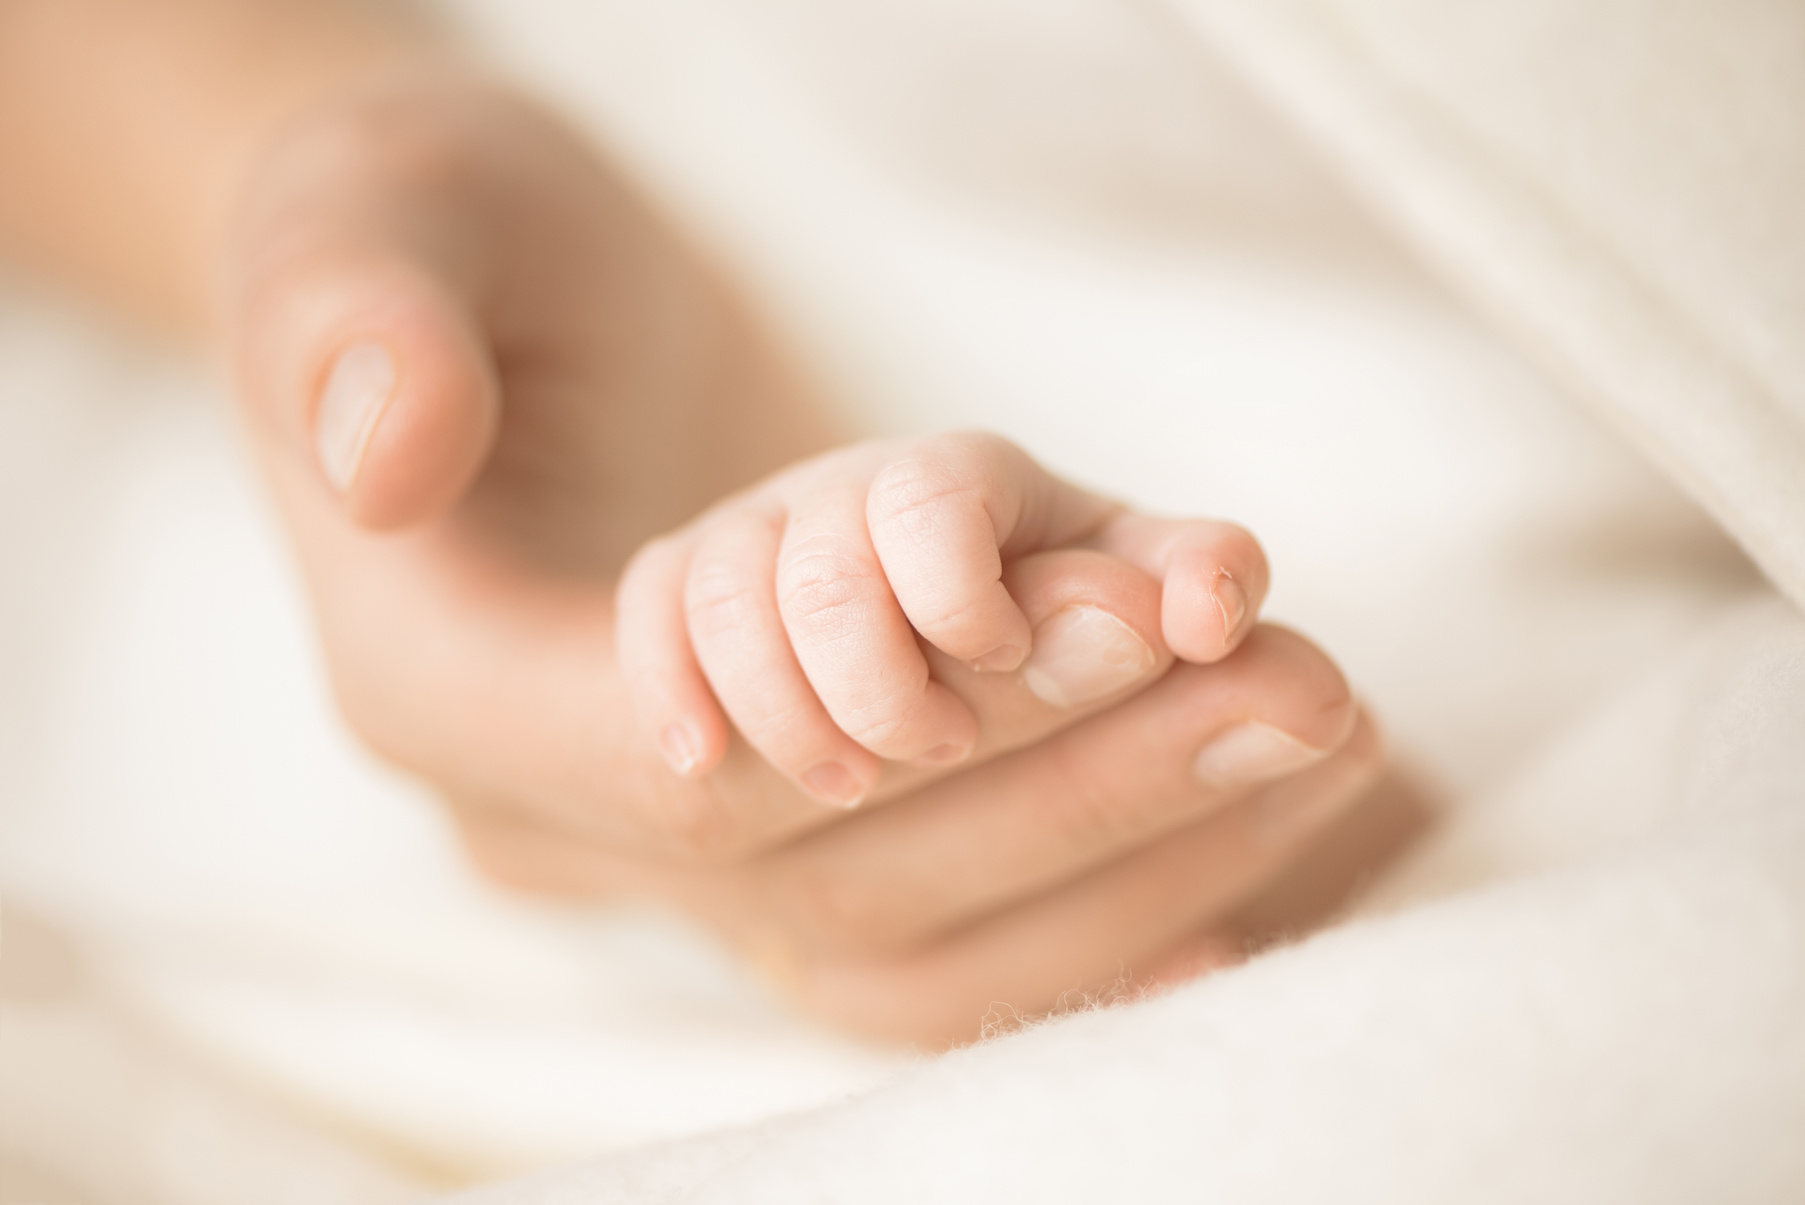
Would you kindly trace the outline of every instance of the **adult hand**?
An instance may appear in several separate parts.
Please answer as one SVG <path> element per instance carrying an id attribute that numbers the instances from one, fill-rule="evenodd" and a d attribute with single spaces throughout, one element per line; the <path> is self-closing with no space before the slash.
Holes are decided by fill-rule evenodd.
<path id="1" fill-rule="evenodd" d="M 1015 679 L 933 659 L 934 675 L 971 706 L 981 736 L 974 756 L 954 768 L 889 764 L 857 813 L 814 802 L 737 740 L 705 779 L 678 778 L 633 720 L 615 649 L 614 580 L 631 551 L 731 490 L 833 441 L 804 383 L 739 294 L 590 149 L 533 105 L 449 67 L 417 67 L 376 73 L 324 101 L 265 150 L 226 252 L 234 366 L 259 454 L 299 551 L 340 705 L 356 731 L 380 753 L 443 791 L 480 867 L 520 887 L 587 896 L 630 894 L 666 900 L 702 919 L 774 972 L 805 1007 L 853 1029 L 932 1044 L 971 1038 L 996 1004 L 1031 1015 L 1071 993 L 1190 971 L 1221 953 L 1213 926 L 1290 865 L 1377 777 L 1380 747 L 1334 664 L 1299 635 L 1260 625 L 1216 665 L 1174 664 L 1160 637 L 1158 583 L 1100 559 L 1064 563 L 1040 596 L 1020 600 L 1030 623 L 1075 598 L 1111 612 L 1162 654 L 1128 690 L 1092 706 L 1053 708 Z"/>

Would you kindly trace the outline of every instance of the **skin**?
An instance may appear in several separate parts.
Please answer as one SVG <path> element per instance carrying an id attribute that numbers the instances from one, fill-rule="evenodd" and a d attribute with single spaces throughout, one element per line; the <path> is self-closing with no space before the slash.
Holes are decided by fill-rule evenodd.
<path id="1" fill-rule="evenodd" d="M 1011 732 L 1013 725 L 978 724 L 977 712 L 1009 708 L 1026 719 L 1107 701 L 1180 658 L 1202 665 L 1227 657 L 1251 629 L 1268 577 L 1264 556 L 1248 532 L 1223 522 L 1162 520 L 1138 515 L 1049 475 L 1012 444 L 994 436 L 961 433 L 904 443 L 859 444 L 804 461 L 718 504 L 681 530 L 642 547 L 622 576 L 617 598 L 617 650 L 643 727 L 679 774 L 701 778 L 721 763 L 734 731 L 802 790 L 831 805 L 851 808 L 884 786 L 885 761 L 948 767 L 990 752 L 980 737 Z M 1160 613 L 1140 620 L 1153 639 L 1097 621 L 1145 595 L 1152 586 Z M 1020 688 L 1039 681 L 1038 708 Z M 1097 660 L 1073 671 L 1070 656 Z"/>
<path id="2" fill-rule="evenodd" d="M 1379 739 L 1332 662 L 1299 634 L 1255 622 L 1268 571 L 1253 538 L 1228 524 L 1145 519 L 1054 480 L 1006 444 L 977 435 L 844 449 L 814 389 L 734 283 L 594 149 L 530 101 L 479 77 L 398 16 L 324 0 L 0 0 L 0 240 L 15 261 L 230 362 L 252 448 L 293 537 L 342 712 L 373 750 L 435 784 L 487 874 L 542 894 L 661 899 L 721 933 L 803 1008 L 847 1029 L 931 1046 L 971 1039 L 998 1010 L 1033 1016 L 1089 993 L 1174 982 L 1238 957 L 1237 916 L 1355 818 L 1384 764 Z M 1107 614 L 1146 651 L 1129 677 L 1095 696 L 1050 703 L 1024 674 L 1050 621 L 1076 607 Z M 395 369 L 378 418 L 347 470 L 329 474 L 318 453 L 322 395 L 342 355 L 374 346 Z M 1253 721 L 1285 736 L 1286 758 L 1198 776 L 1198 752 Z M 829 763 L 851 775 L 856 792 L 810 788 L 809 771 Z"/>

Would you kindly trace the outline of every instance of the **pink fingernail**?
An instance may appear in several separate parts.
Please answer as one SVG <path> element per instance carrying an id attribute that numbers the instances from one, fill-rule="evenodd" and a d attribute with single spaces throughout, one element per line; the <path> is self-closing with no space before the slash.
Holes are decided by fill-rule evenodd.
<path id="1" fill-rule="evenodd" d="M 1220 570 L 1210 584 L 1210 595 L 1218 610 L 1222 620 L 1224 645 L 1229 644 L 1245 618 L 1248 610 L 1248 600 L 1245 592 L 1226 570 Z"/>
<path id="2" fill-rule="evenodd" d="M 975 659 L 971 664 L 973 669 L 982 672 L 1008 672 L 1014 670 L 1020 666 L 1025 655 L 1024 650 L 1019 646 L 1012 644 L 1003 644 Z"/>
<path id="3" fill-rule="evenodd" d="M 1032 650 L 1020 674 L 1032 693 L 1055 708 L 1070 709 L 1111 694 L 1148 675 L 1158 660 L 1150 647 L 1128 626 L 1112 614 L 1095 607 L 1080 605 L 1064 609 L 1041 623 L 1035 632 Z"/>
<path id="4" fill-rule="evenodd" d="M 352 485 L 380 418 L 393 393 L 398 376 L 394 358 L 385 346 L 372 340 L 352 344 L 338 356 L 324 386 L 315 417 L 315 447 L 322 470 L 334 488 L 343 494 Z"/>
<path id="5" fill-rule="evenodd" d="M 660 737 L 660 750 L 666 761 L 679 776 L 688 777 L 701 759 L 700 740 L 689 726 L 681 723 L 672 723 L 664 729 Z"/>
<path id="6" fill-rule="evenodd" d="M 1250 785 L 1284 776 L 1320 759 L 1325 753 L 1272 726 L 1256 721 L 1247 721 L 1223 730 L 1199 752 L 1193 764 L 1195 776 L 1207 785 L 1226 788 Z"/>
<path id="7" fill-rule="evenodd" d="M 848 809 L 856 808 L 864 794 L 865 788 L 847 768 L 839 763 L 826 762 L 813 767 L 802 776 L 802 784 L 816 799 L 832 806 Z"/>

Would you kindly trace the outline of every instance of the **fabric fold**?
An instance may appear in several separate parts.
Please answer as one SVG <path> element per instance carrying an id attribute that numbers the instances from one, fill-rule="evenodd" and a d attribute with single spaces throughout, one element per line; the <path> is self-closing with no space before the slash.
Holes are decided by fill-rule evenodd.
<path id="1" fill-rule="evenodd" d="M 1393 229 L 1573 393 L 1590 401 L 1724 526 L 1797 605 L 1805 596 L 1805 364 L 1794 349 L 1805 347 L 1805 14 L 1793 5 L 1675 0 L 1652 6 L 1613 4 L 1364 3 L 1338 0 L 1169 0 L 1204 40 L 1304 131 Z"/>

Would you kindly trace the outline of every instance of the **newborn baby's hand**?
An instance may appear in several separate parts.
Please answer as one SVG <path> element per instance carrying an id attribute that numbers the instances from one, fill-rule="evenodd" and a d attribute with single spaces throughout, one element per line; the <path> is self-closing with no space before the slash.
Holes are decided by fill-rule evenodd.
<path id="1" fill-rule="evenodd" d="M 962 762 L 983 742 L 973 710 L 959 690 L 977 673 L 1016 676 L 1045 707 L 1065 711 L 1101 704 L 1151 679 L 1174 655 L 1197 664 L 1220 660 L 1250 629 L 1267 584 L 1266 562 L 1250 534 L 1229 524 L 1141 517 L 1052 476 L 1015 446 L 995 436 L 955 433 L 914 442 L 857 444 L 801 463 L 716 506 L 688 526 L 641 549 L 621 580 L 618 598 L 618 653 L 641 724 L 676 771 L 691 778 L 709 773 L 728 750 L 727 719 L 768 762 L 822 803 L 855 807 L 878 785 L 881 759 L 942 767 Z M 1136 612 L 1157 615 L 1157 623 L 1136 623 Z"/>

